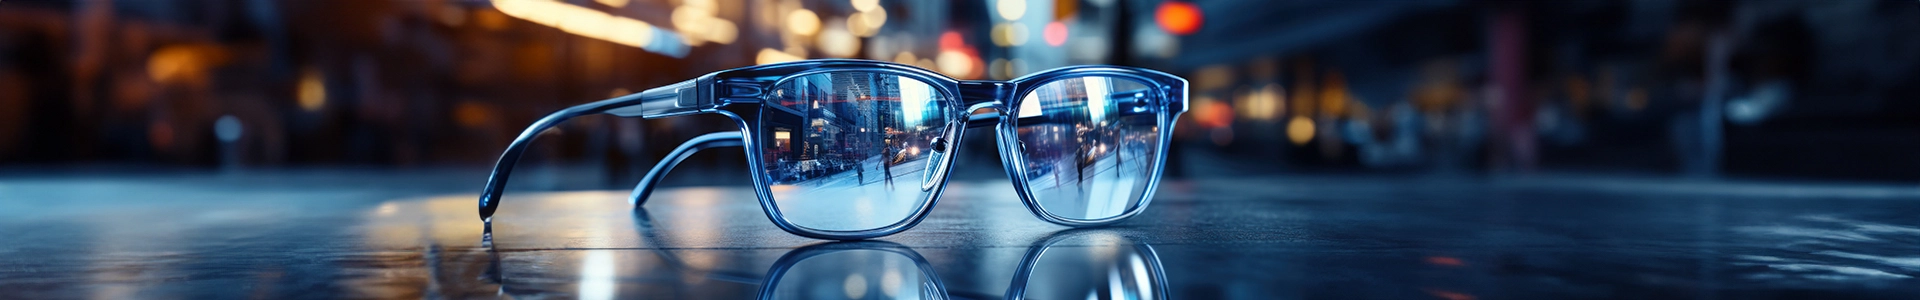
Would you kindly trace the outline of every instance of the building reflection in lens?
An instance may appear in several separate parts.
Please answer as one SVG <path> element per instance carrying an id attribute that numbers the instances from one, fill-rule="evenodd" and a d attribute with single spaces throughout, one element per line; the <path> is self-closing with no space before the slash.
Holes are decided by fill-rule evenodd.
<path id="1" fill-rule="evenodd" d="M 816 230 L 850 231 L 869 230 L 905 221 L 931 199 L 928 170 L 939 170 L 940 162 L 933 141 L 948 134 L 949 124 L 957 119 L 956 106 L 935 84 L 898 74 L 871 72 L 831 72 L 794 77 L 780 82 L 768 93 L 759 140 L 767 141 L 759 149 L 776 206 L 783 213 L 781 217 L 792 224 Z"/>
<path id="2" fill-rule="evenodd" d="M 1146 187 L 1159 156 L 1159 125 L 1164 117 L 1159 109 L 1161 101 L 1151 93 L 1148 84 L 1132 79 L 1102 76 L 1086 76 L 1060 79 L 1043 83 L 1017 101 L 1016 117 L 1013 122 L 1021 149 L 1018 158 L 1024 163 L 1023 178 L 1034 199 L 1049 213 L 1068 219 L 1093 220 L 1115 217 L 1133 209 L 1145 195 Z"/>

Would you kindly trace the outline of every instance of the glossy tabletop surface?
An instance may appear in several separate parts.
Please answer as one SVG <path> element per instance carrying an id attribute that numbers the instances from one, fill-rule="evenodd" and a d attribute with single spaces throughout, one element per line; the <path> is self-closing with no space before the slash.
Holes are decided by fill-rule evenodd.
<path id="1" fill-rule="evenodd" d="M 509 190 L 498 214 L 491 245 L 485 244 L 476 211 L 474 175 L 318 172 L 297 174 L 64 176 L 0 177 L 0 298 L 568 298 L 1000 298 L 1013 293 L 1041 299 L 1078 299 L 1167 295 L 1172 299 L 1375 298 L 1408 299 L 1669 298 L 1910 298 L 1920 292 L 1920 186 L 1597 177 L 1473 178 L 1310 176 L 1179 180 L 1167 183 L 1145 213 L 1112 227 L 1071 230 L 1032 217 L 1005 181 L 955 182 L 923 223 L 900 234 L 863 242 L 830 242 L 789 235 L 769 222 L 747 187 L 683 187 L 659 189 L 643 210 L 631 210 L 624 190 L 544 192 Z"/>

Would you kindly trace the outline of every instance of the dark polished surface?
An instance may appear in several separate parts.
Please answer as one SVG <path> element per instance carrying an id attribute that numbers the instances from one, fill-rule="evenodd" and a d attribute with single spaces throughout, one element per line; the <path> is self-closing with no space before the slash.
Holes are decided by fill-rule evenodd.
<path id="1" fill-rule="evenodd" d="M 955 182 L 924 223 L 900 234 L 866 242 L 836 243 L 793 236 L 770 224 L 747 188 L 662 188 L 640 213 L 626 204 L 627 191 L 509 192 L 495 220 L 494 248 L 482 247 L 482 227 L 475 215 L 475 174 L 455 173 L 308 172 L 228 175 L 68 175 L 0 178 L 0 289 L 7 298 L 159 298 L 416 297 L 752 298 L 771 288 L 778 295 L 820 298 L 909 296 L 940 292 L 959 298 L 999 298 L 1017 286 L 1031 297 L 1054 298 L 1166 293 L 1175 299 L 1246 298 L 1536 299 L 1541 298 L 1911 298 L 1920 288 L 1920 190 L 1917 186 L 1577 177 L 1490 179 L 1433 179 L 1417 177 L 1283 177 L 1170 181 L 1146 212 L 1125 223 L 1098 229 L 1071 230 L 1037 219 L 1021 206 L 1006 181 Z"/>

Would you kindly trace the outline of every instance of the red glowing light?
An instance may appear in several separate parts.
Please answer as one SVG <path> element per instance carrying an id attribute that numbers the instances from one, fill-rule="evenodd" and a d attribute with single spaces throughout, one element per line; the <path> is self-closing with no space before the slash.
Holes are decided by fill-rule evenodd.
<path id="1" fill-rule="evenodd" d="M 1156 12 L 1156 19 L 1161 28 L 1171 33 L 1182 35 L 1187 35 L 1197 32 L 1201 27 L 1204 20 L 1200 9 L 1194 3 L 1175 1 L 1169 1 L 1161 3 Z"/>
<path id="2" fill-rule="evenodd" d="M 1055 21 L 1047 24 L 1044 29 L 1043 36 L 1046 43 L 1052 46 L 1059 46 L 1065 43 L 1068 33 L 1068 28 L 1063 22 Z"/>
<path id="3" fill-rule="evenodd" d="M 966 48 L 963 38 L 958 32 L 952 31 L 947 31 L 941 35 L 939 44 L 941 49 L 951 49 Z"/>

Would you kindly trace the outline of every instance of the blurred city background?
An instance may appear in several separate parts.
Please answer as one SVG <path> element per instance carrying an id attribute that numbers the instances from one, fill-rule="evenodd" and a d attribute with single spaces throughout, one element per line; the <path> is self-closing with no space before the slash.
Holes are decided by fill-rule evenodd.
<path id="1" fill-rule="evenodd" d="M 528 123 L 557 109 L 668 84 L 722 69 L 809 58 L 861 58 L 917 65 L 963 79 L 1008 79 L 1048 68 L 1082 64 L 1139 65 L 1183 76 L 1192 81 L 1191 110 L 1179 120 L 1167 174 L 1175 178 L 1291 173 L 1487 174 L 1614 173 L 1713 178 L 1744 177 L 1887 181 L 1920 181 L 1920 1 L 1526 1 L 918 0 L 121 0 L 63 1 L 0 0 L 0 167 L 16 170 L 90 168 L 264 170 L 321 167 L 419 169 L 470 168 L 480 173 Z M 699 134 L 733 128 L 722 116 L 641 119 L 583 117 L 540 139 L 522 165 L 533 184 L 551 187 L 629 185 L 677 144 Z M 746 184 L 744 153 L 732 148 L 694 157 L 675 174 L 667 184 Z M 964 180 L 1002 178 L 991 137 L 971 131 L 957 171 Z"/>

